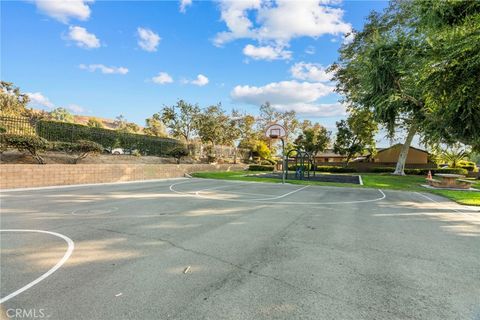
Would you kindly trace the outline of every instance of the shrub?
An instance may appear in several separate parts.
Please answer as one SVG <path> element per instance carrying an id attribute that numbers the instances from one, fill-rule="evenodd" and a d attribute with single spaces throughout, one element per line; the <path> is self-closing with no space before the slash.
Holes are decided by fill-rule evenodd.
<path id="1" fill-rule="evenodd" d="M 354 173 L 358 171 L 356 169 L 351 167 L 333 166 L 317 166 L 315 171 L 322 172 L 344 173 Z"/>
<path id="2" fill-rule="evenodd" d="M 16 134 L 2 133 L 0 136 L 0 144 L 2 145 L 2 149 L 5 148 L 14 148 L 20 151 L 28 151 L 32 156 L 40 165 L 45 163 L 44 159 L 40 156 L 39 152 L 44 151 L 47 147 L 48 142 L 44 139 L 37 136 L 31 135 L 22 135 Z"/>
<path id="3" fill-rule="evenodd" d="M 298 167 L 302 167 L 300 165 L 294 166 L 296 165 L 289 165 L 287 170 L 296 171 Z M 308 163 L 307 163 L 303 165 L 304 169 L 305 170 L 311 170 L 311 165 Z"/>
<path id="4" fill-rule="evenodd" d="M 404 170 L 405 174 L 410 175 L 427 175 L 429 171 L 433 174 L 438 173 L 459 174 L 464 175 L 468 174 L 467 170 L 466 170 L 462 168 L 425 168 L 417 169 L 405 168 Z M 380 173 L 393 173 L 395 169 L 396 168 L 390 167 L 375 167 L 370 170 L 371 172 Z"/>
<path id="5" fill-rule="evenodd" d="M 370 171 L 376 173 L 393 173 L 395 170 L 395 168 L 391 167 L 374 167 L 373 169 L 372 167 Z"/>
<path id="6" fill-rule="evenodd" d="M 274 165 L 278 162 L 272 159 L 265 159 L 260 161 L 260 165 Z"/>
<path id="7" fill-rule="evenodd" d="M 248 170 L 253 171 L 272 171 L 274 170 L 274 166 L 272 165 L 249 165 L 249 166 Z"/>
<path id="8" fill-rule="evenodd" d="M 439 169 L 435 169 L 435 172 L 432 171 L 432 175 L 434 173 L 443 173 L 456 174 L 467 175 L 468 173 L 469 172 L 465 169 L 461 168 L 441 168 Z"/>
<path id="9" fill-rule="evenodd" d="M 181 158 L 189 155 L 189 152 L 187 148 L 182 146 L 183 147 L 177 147 L 171 150 L 169 155 L 173 157 L 177 160 L 177 164 L 181 164 L 180 163 Z"/>
<path id="10" fill-rule="evenodd" d="M 87 140 L 98 143 L 107 149 L 120 148 L 134 150 L 138 150 L 142 155 L 167 156 L 173 148 L 183 145 L 180 141 L 173 139 L 129 133 L 101 128 L 91 127 L 78 124 L 43 120 L 37 121 L 37 132 L 39 136 L 50 141 L 75 142 L 82 140 Z"/>
<path id="11" fill-rule="evenodd" d="M 102 152 L 104 148 L 99 144 L 91 141 L 85 140 L 80 140 L 77 142 L 72 143 L 68 142 L 64 142 L 58 141 L 49 143 L 48 149 L 52 151 L 60 151 L 74 156 L 74 163 L 76 164 L 80 160 L 85 158 L 89 155 Z"/>
<path id="12" fill-rule="evenodd" d="M 140 154 L 139 150 L 135 150 L 137 149 L 133 150 L 131 154 L 136 157 L 140 157 L 141 156 L 141 152 Z"/>
<path id="13" fill-rule="evenodd" d="M 460 160 L 457 166 L 460 168 L 467 169 L 465 170 L 470 171 L 477 172 L 478 170 L 476 164 L 474 162 L 462 160 L 461 162 Z"/>

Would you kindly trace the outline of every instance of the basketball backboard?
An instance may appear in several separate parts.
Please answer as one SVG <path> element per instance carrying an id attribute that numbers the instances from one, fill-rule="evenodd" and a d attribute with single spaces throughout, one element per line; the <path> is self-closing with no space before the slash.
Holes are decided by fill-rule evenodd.
<path id="1" fill-rule="evenodd" d="M 265 132 L 265 135 L 270 138 L 273 139 L 277 139 L 282 138 L 286 136 L 286 131 L 284 127 L 278 124 L 272 124 L 268 126 Z"/>

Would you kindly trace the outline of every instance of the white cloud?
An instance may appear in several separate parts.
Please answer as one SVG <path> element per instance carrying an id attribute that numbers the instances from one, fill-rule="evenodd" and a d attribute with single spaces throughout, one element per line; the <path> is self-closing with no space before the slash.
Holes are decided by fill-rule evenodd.
<path id="1" fill-rule="evenodd" d="M 255 38 L 255 31 L 252 30 L 253 24 L 247 15 L 248 10 L 260 10 L 261 0 L 246 0 L 244 1 L 222 1 L 220 4 L 221 14 L 221 18 L 226 24 L 229 31 L 221 32 L 216 35 L 214 42 L 217 45 L 221 45 L 229 41 L 241 38 Z"/>
<path id="2" fill-rule="evenodd" d="M 34 93 L 27 93 L 28 96 L 30 100 L 29 105 L 30 107 L 37 108 L 45 108 L 45 107 L 50 109 L 54 108 L 54 104 L 46 97 L 41 93 L 40 92 L 36 92 Z"/>
<path id="3" fill-rule="evenodd" d="M 168 73 L 164 72 L 160 72 L 158 75 L 152 78 L 152 81 L 157 84 L 163 84 L 172 83 L 173 81 L 173 79 Z"/>
<path id="4" fill-rule="evenodd" d="M 93 34 L 88 32 L 85 28 L 76 26 L 70 26 L 69 28 L 69 32 L 66 38 L 68 40 L 74 41 L 78 47 L 90 49 L 92 48 L 96 48 L 100 47 L 100 40 Z"/>
<path id="5" fill-rule="evenodd" d="M 192 0 L 180 0 L 180 11 L 181 13 L 185 13 L 186 11 L 186 7 L 190 6 L 192 4 Z"/>
<path id="6" fill-rule="evenodd" d="M 231 95 L 232 99 L 236 101 L 254 105 L 260 105 L 268 101 L 275 108 L 282 111 L 293 110 L 302 115 L 324 117 L 345 115 L 345 107 L 338 103 L 328 104 L 318 102 L 319 99 L 332 93 L 335 87 L 319 82 L 301 82 L 293 80 L 289 81 L 273 82 L 261 87 L 244 85 L 245 86 L 237 86 L 232 90 Z"/>
<path id="7" fill-rule="evenodd" d="M 82 21 L 87 20 L 90 16 L 91 12 L 90 8 L 88 4 L 93 2 L 93 0 L 57 0 L 59 1 L 51 0 L 35 0 L 35 3 L 38 10 L 47 15 L 61 22 L 66 23 L 72 18 L 82 20 Z"/>
<path id="8" fill-rule="evenodd" d="M 274 108 L 281 111 L 289 111 L 293 110 L 300 114 L 304 116 L 319 117 L 326 117 L 343 116 L 347 115 L 345 106 L 340 103 L 335 103 L 327 104 L 321 103 L 317 104 L 311 103 L 294 103 L 296 104 L 284 105 L 273 105 Z"/>
<path id="9" fill-rule="evenodd" d="M 255 60 L 266 60 L 270 61 L 272 60 L 276 60 L 291 59 L 291 51 L 284 50 L 284 48 L 280 46 L 275 47 L 271 46 L 259 46 L 257 47 L 253 45 L 249 44 L 244 47 L 243 51 L 244 55 L 245 55 Z"/>
<path id="10" fill-rule="evenodd" d="M 291 39 L 299 37 L 311 37 L 316 38 L 326 34 L 336 35 L 350 32 L 352 28 L 350 24 L 343 21 L 343 10 L 329 5 L 339 3 L 335 1 L 304 0 L 300 1 L 282 0 L 255 0 L 235 1 L 223 0 L 220 5 L 221 19 L 226 23 L 228 30 L 217 34 L 214 40 L 215 45 L 222 45 L 232 40 L 246 38 L 254 39 L 262 43 L 272 42 L 278 45 L 286 46 Z"/>
<path id="11" fill-rule="evenodd" d="M 80 106 L 75 104 L 70 104 L 72 105 L 69 105 L 65 108 L 75 113 L 82 113 L 86 111 L 85 108 L 84 108 Z"/>
<path id="12" fill-rule="evenodd" d="M 95 72 L 95 71 L 99 70 L 104 74 L 119 74 L 124 75 L 128 73 L 129 72 L 128 68 L 122 67 L 115 67 L 113 66 L 109 67 L 102 64 L 92 64 L 88 65 L 83 64 L 79 65 L 80 70 L 81 69 L 87 70 L 91 72 Z"/>
<path id="13" fill-rule="evenodd" d="M 151 30 L 146 28 L 138 27 L 137 30 L 138 38 L 139 36 L 138 44 L 142 49 L 146 51 L 151 52 L 157 51 L 157 47 L 161 39 L 161 37 L 157 34 Z"/>
<path id="14" fill-rule="evenodd" d="M 294 80 L 290 81 L 273 82 L 261 87 L 251 86 L 247 85 L 241 86 L 236 86 L 231 93 L 232 98 L 238 101 L 258 105 L 268 101 L 273 104 L 288 104 L 306 102 L 313 102 L 320 98 L 333 92 L 334 87 L 321 83 L 299 82 Z"/>
<path id="15" fill-rule="evenodd" d="M 192 84 L 199 86 L 204 86 L 208 84 L 209 83 L 209 79 L 205 76 L 201 74 L 198 74 L 196 79 L 189 82 Z"/>
<path id="16" fill-rule="evenodd" d="M 329 82 L 333 75 L 327 72 L 325 67 L 319 64 L 310 63 L 302 62 L 298 62 L 291 67 L 290 72 L 292 76 L 297 79 L 316 82 Z"/>

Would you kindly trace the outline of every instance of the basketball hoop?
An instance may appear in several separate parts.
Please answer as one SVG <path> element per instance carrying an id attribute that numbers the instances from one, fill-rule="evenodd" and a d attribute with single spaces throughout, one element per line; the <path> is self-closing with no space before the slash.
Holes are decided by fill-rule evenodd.
<path id="1" fill-rule="evenodd" d="M 270 124 L 265 131 L 266 138 L 267 137 L 271 139 L 280 139 L 282 143 L 282 183 L 285 183 L 285 168 L 287 164 L 285 160 L 285 142 L 283 138 L 286 137 L 286 131 L 284 127 L 278 124 Z"/>
<path id="2" fill-rule="evenodd" d="M 265 134 L 268 138 L 275 139 L 277 139 L 282 138 L 286 136 L 286 131 L 284 127 L 278 124 L 273 124 L 266 128 Z"/>

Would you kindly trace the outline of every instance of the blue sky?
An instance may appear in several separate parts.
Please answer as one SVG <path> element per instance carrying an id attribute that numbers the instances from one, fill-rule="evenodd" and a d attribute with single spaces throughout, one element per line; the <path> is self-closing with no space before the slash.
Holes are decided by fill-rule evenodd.
<path id="1" fill-rule="evenodd" d="M 199 104 L 203 107 L 221 102 L 226 110 L 234 108 L 254 114 L 258 113 L 258 106 L 267 99 L 278 109 L 297 111 L 300 119 L 312 119 L 332 129 L 336 121 L 344 117 L 344 111 L 324 69 L 336 59 L 345 33 L 352 29 L 361 29 L 365 18 L 371 10 L 382 10 L 388 3 L 380 1 L 277 1 L 245 0 L 235 2 L 183 1 L 100 1 L 71 0 L 67 1 L 35 0 L 31 1 L 1 1 L 1 80 L 13 82 L 24 91 L 31 94 L 32 106 L 48 110 L 58 106 L 70 108 L 74 113 L 110 118 L 122 114 L 129 120 L 143 125 L 145 118 L 180 99 Z"/>

